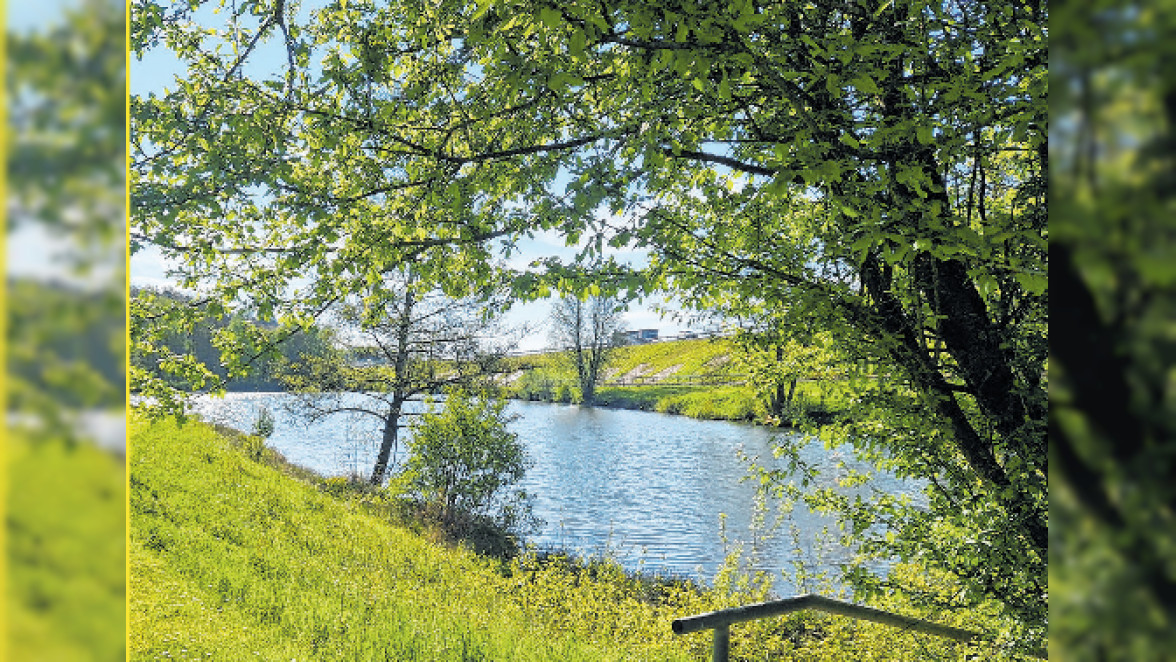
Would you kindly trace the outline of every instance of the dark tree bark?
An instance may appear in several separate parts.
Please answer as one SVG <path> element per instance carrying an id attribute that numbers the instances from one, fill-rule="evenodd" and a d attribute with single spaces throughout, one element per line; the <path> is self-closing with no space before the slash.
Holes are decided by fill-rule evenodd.
<path id="1" fill-rule="evenodd" d="M 389 466 L 393 459 L 393 455 L 397 446 L 399 433 L 401 412 L 400 403 L 397 403 L 391 408 L 385 421 L 380 448 L 374 468 L 369 482 L 374 485 L 382 484 Z"/>

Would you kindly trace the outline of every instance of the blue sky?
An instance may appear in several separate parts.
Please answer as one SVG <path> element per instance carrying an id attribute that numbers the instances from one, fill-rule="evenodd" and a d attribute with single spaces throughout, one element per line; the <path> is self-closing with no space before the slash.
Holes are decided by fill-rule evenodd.
<path id="1" fill-rule="evenodd" d="M 6 25 L 9 30 L 21 32 L 51 24 L 60 16 L 65 8 L 79 6 L 78 0 L 12 0 L 7 3 L 6 12 Z"/>
<path id="2" fill-rule="evenodd" d="M 158 50 L 149 53 L 141 60 L 131 59 L 130 84 L 132 94 L 145 94 L 175 87 L 175 77 L 183 75 L 183 66 L 168 52 Z M 551 308 L 551 301 L 537 301 L 516 306 L 507 316 L 506 322 L 511 325 L 526 325 L 536 330 L 522 339 L 519 349 L 532 350 L 548 346 L 548 336 L 545 324 Z M 671 318 L 663 318 L 653 309 L 664 302 L 647 300 L 639 304 L 634 303 L 624 319 L 628 329 L 658 328 L 663 336 L 676 334 L 689 327 Z M 158 250 L 148 249 L 136 254 L 131 261 L 130 268 L 132 285 L 163 285 L 173 282 L 167 277 L 168 265 Z M 567 259 L 574 256 L 577 249 L 565 245 L 561 236 L 551 232 L 537 234 L 535 238 L 518 242 L 522 253 L 515 257 L 520 265 L 538 258 L 557 256 Z M 257 66 L 279 69 L 285 65 L 284 49 L 272 47 L 267 51 L 264 45 L 260 45 L 257 54 Z M 639 262 L 644 260 L 643 254 L 635 251 L 627 251 L 618 257 Z M 221 18 L 203 10 L 200 14 L 211 21 Z"/>

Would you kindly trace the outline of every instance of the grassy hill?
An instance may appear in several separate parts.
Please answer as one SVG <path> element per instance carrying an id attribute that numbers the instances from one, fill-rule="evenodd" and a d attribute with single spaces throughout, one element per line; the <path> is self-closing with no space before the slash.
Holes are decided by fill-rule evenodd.
<path id="1" fill-rule="evenodd" d="M 669 628 L 672 618 L 763 599 L 763 589 L 730 570 L 718 577 L 712 590 L 670 581 L 638 580 L 608 561 L 580 562 L 527 555 L 505 560 L 482 556 L 396 519 L 393 497 L 383 490 L 351 490 L 339 479 L 323 479 L 287 466 L 274 452 L 199 423 L 135 422 L 130 425 L 130 660 L 201 659 L 297 661 L 326 660 L 698 660 L 709 656 L 709 633 L 675 636 Z M 732 660 L 960 659 L 963 652 L 939 641 L 919 640 L 894 630 L 815 615 L 799 614 L 732 628 Z"/>
<path id="2" fill-rule="evenodd" d="M 715 375 L 731 373 L 730 361 L 734 348 L 730 340 L 726 338 L 693 339 L 631 345 L 618 348 L 605 378 L 613 378 L 628 374 L 635 376 L 674 375 Z M 517 361 L 556 373 L 570 378 L 574 376 L 566 362 L 562 361 L 558 352 L 518 357 Z"/>
<path id="3" fill-rule="evenodd" d="M 111 662 L 125 660 L 126 557 L 124 549 L 126 477 L 121 457 L 88 443 L 46 437 L 40 432 L 9 430 L 5 440 L 7 468 L 6 523 L 6 651 L 0 657 L 11 661 L 68 660 Z"/>
<path id="4" fill-rule="evenodd" d="M 625 651 L 636 651 L 641 659 L 686 660 L 706 644 L 697 637 L 675 641 L 668 625 L 672 617 L 715 605 L 695 590 L 668 587 L 651 600 L 646 587 L 607 565 L 590 574 L 533 559 L 494 560 L 394 524 L 377 494 L 348 491 L 336 480 L 297 479 L 234 448 L 230 440 L 203 424 L 132 424 L 131 495 L 131 659 L 332 660 L 587 660 L 632 659 Z"/>

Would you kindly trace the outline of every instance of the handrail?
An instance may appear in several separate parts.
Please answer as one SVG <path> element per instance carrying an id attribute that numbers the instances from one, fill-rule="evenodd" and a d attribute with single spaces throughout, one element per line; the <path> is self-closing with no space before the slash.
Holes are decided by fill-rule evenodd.
<path id="1" fill-rule="evenodd" d="M 731 624 L 787 614 L 805 609 L 812 609 L 951 639 L 963 642 L 971 641 L 981 636 L 976 632 L 906 616 L 813 594 L 768 602 L 741 606 L 677 619 L 671 625 L 674 634 L 685 634 L 710 629 L 714 629 L 712 662 L 727 662 L 729 647 L 729 628 Z M 1042 648 L 1027 653 L 1040 659 L 1047 659 L 1047 654 Z"/>

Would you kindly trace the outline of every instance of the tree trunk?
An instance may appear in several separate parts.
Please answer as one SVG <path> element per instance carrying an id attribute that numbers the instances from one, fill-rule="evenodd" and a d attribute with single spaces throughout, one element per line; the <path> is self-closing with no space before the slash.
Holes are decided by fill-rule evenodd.
<path id="1" fill-rule="evenodd" d="M 582 404 L 591 407 L 595 402 L 595 383 L 590 379 L 581 380 Z"/>
<path id="2" fill-rule="evenodd" d="M 591 406 L 595 403 L 595 375 L 593 370 L 594 358 L 590 349 L 580 348 L 576 350 L 577 373 L 582 399 L 582 405 Z"/>
<path id="3" fill-rule="evenodd" d="M 404 294 L 403 307 L 399 312 L 396 340 L 393 358 L 394 372 L 393 396 L 390 409 L 385 419 L 385 427 L 380 450 L 370 481 L 374 485 L 382 484 L 388 469 L 390 459 L 398 441 L 399 419 L 410 381 L 407 372 L 412 326 L 412 312 L 416 302 L 410 288 Z"/>
<path id="4" fill-rule="evenodd" d="M 786 400 L 783 382 L 777 380 L 775 386 L 775 391 L 772 399 L 771 408 L 772 415 L 778 417 L 782 416 L 785 408 Z M 784 350 L 783 345 L 777 345 L 775 349 L 775 356 L 777 368 L 783 362 Z"/>
<path id="5" fill-rule="evenodd" d="M 938 413 L 952 425 L 955 445 L 977 476 L 995 489 L 996 499 L 1010 514 L 1012 522 L 1026 534 L 1027 540 L 1043 558 L 1048 548 L 1046 514 L 1037 507 L 1031 495 L 1023 494 L 1016 489 L 996 456 L 993 441 L 980 434 L 957 400 L 955 393 L 921 341 L 921 332 L 916 330 L 890 289 L 890 271 L 871 253 L 862 264 L 861 273 L 867 291 L 872 299 L 876 322 L 885 333 L 898 340 L 898 346 L 893 349 L 893 357 L 908 373 L 921 390 L 934 396 L 934 406 Z M 943 322 L 942 326 L 962 329 L 975 327 L 979 322 L 968 308 L 967 323 L 962 323 L 958 318 Z M 962 316 L 959 307 L 943 306 L 945 316 Z M 991 375 L 1007 369 L 1007 364 L 990 366 L 987 371 Z M 985 348 L 974 337 L 969 348 L 978 352 Z M 1000 361 L 1004 356 L 984 353 L 990 361 Z M 949 353 L 953 353 L 953 343 L 950 338 L 947 343 Z M 962 364 L 974 365 L 976 361 L 958 361 Z M 994 420 L 1000 427 L 1000 418 Z"/>
<path id="6" fill-rule="evenodd" d="M 375 466 L 369 482 L 373 485 L 381 485 L 384 480 L 392 455 L 398 441 L 400 407 L 396 406 L 389 413 L 385 420 L 385 425 L 381 445 Z"/>

